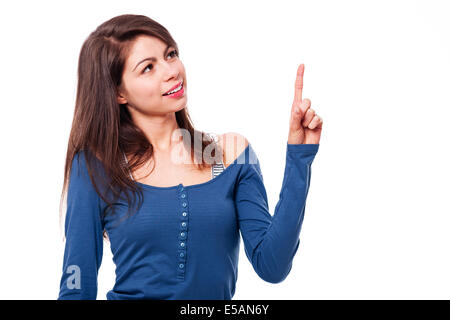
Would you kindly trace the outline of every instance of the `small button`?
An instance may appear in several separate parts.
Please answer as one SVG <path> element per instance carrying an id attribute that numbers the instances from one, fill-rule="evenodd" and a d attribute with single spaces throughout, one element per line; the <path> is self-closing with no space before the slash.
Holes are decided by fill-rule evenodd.
<path id="1" fill-rule="evenodd" d="M 181 197 L 184 198 L 187 196 L 184 194 L 182 194 Z"/>
<path id="2" fill-rule="evenodd" d="M 183 243 L 182 241 L 180 245 L 182 246 L 180 247 L 182 247 L 186 246 L 185 245 L 184 241 Z"/>
<path id="3" fill-rule="evenodd" d="M 186 207 L 187 203 L 185 202 L 183 202 L 182 206 L 185 207 Z"/>
<path id="4" fill-rule="evenodd" d="M 179 264 L 179 268 L 182 268 L 180 269 L 184 268 L 184 264 Z"/>
<path id="5" fill-rule="evenodd" d="M 186 222 L 182 222 L 182 224 L 180 224 L 184 227 L 186 227 Z"/>
<path id="6" fill-rule="evenodd" d="M 188 214 L 185 212 L 183 212 L 182 215 L 185 216 Z"/>
<path id="7" fill-rule="evenodd" d="M 184 257 L 184 253 L 182 251 L 180 254 L 180 257 Z"/>
<path id="8" fill-rule="evenodd" d="M 180 237 L 184 237 L 185 235 L 185 233 L 183 231 L 180 235 L 182 236 Z"/>

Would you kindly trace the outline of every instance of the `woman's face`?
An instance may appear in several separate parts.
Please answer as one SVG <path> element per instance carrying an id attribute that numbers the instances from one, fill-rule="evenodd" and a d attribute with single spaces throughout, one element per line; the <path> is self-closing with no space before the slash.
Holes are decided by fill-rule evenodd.
<path id="1" fill-rule="evenodd" d="M 117 100 L 119 104 L 127 104 L 141 113 L 152 115 L 163 115 L 169 113 L 178 111 L 184 108 L 187 102 L 185 69 L 183 64 L 178 57 L 178 53 L 174 47 L 168 46 L 158 38 L 149 36 L 139 36 L 134 43 L 129 56 L 126 61 L 122 78 L 122 83 Z M 164 96 L 164 94 L 180 83 L 182 81 L 182 89 L 179 93 L 179 97 Z"/>

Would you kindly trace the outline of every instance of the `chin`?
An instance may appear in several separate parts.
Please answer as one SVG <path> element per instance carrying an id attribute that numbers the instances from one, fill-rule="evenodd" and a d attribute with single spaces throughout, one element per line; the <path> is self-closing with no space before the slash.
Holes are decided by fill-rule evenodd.
<path id="1" fill-rule="evenodd" d="M 184 103 L 182 106 L 177 108 L 175 111 L 176 112 L 178 112 L 184 109 L 186 106 Z"/>

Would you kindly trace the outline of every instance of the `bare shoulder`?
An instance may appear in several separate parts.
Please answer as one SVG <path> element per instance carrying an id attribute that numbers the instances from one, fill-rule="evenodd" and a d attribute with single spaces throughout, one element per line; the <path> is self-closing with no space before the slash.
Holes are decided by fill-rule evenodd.
<path id="1" fill-rule="evenodd" d="M 241 153 L 245 151 L 250 142 L 242 135 L 238 133 L 234 132 L 228 132 L 218 136 L 218 142 L 223 150 L 224 159 L 224 163 L 225 167 L 232 163 Z"/>

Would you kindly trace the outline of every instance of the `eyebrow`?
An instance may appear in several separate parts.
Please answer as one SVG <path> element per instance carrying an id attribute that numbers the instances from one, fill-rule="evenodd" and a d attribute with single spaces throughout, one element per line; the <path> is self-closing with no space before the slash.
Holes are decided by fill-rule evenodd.
<path id="1" fill-rule="evenodd" d="M 137 67 L 137 66 L 143 62 L 148 61 L 153 61 L 153 62 L 157 60 L 155 57 L 150 57 L 146 58 L 137 63 L 138 64 L 134 67 L 133 72 Z M 165 56 L 168 50 L 171 46 L 172 45 L 167 45 L 167 46 L 164 52 L 164 56 Z"/>

